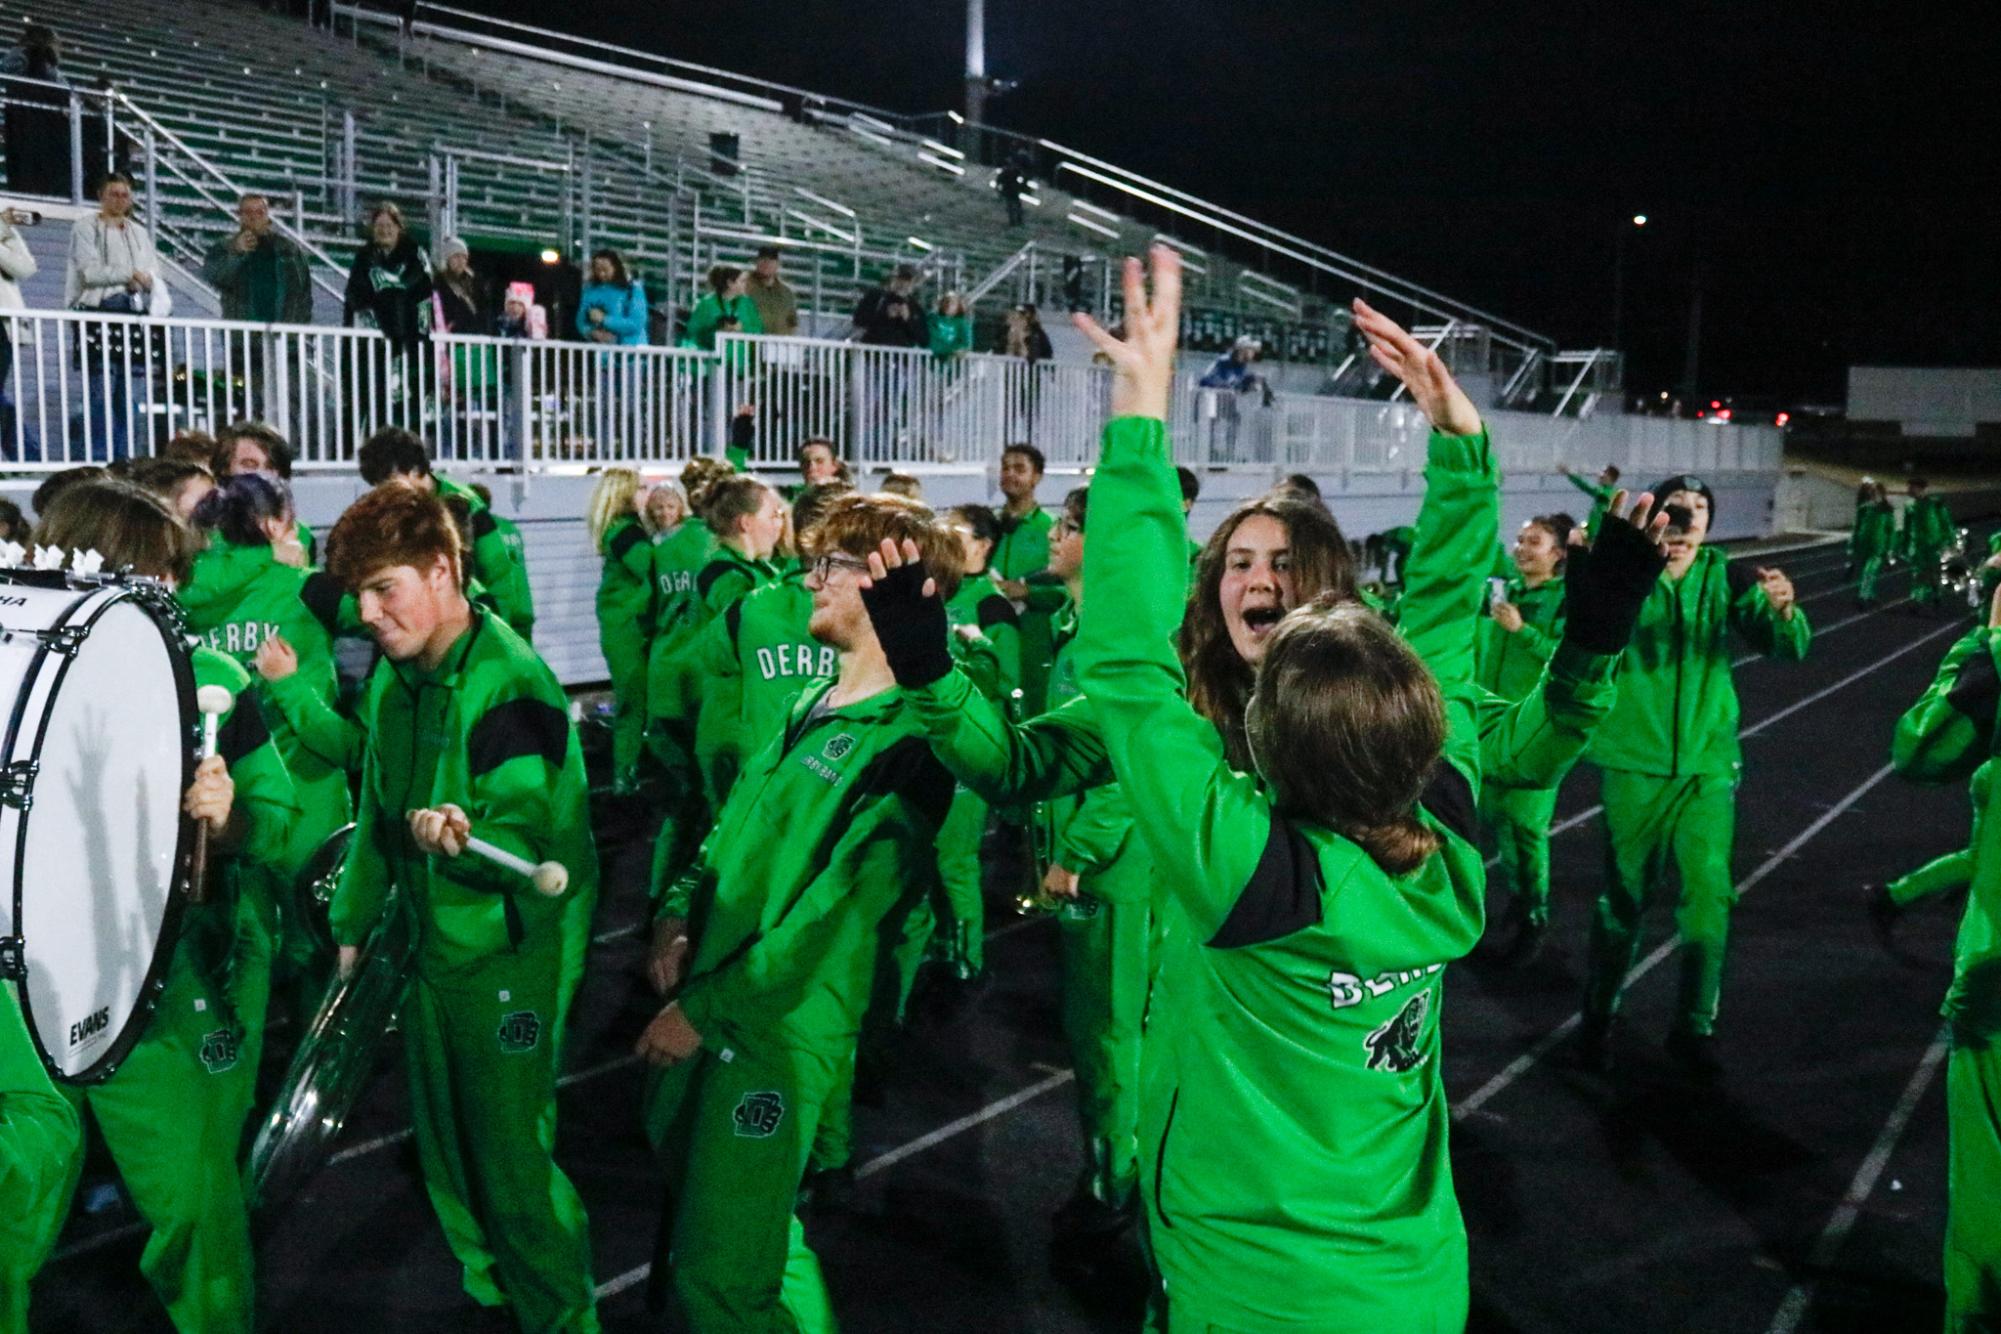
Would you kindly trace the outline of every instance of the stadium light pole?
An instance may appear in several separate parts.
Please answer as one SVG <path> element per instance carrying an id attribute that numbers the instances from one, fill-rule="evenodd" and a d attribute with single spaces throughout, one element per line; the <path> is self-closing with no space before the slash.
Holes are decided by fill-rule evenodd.
<path id="1" fill-rule="evenodd" d="M 984 0 L 967 0 L 965 78 L 965 114 L 969 127 L 983 126 L 987 86 L 984 40 Z"/>
<path id="2" fill-rule="evenodd" d="M 1637 212 L 1620 225 L 1616 233 L 1612 329 L 1612 350 L 1617 354 L 1623 354 L 1623 331 L 1626 245 L 1628 233 L 1645 228 L 1649 221 L 1649 215 Z"/>

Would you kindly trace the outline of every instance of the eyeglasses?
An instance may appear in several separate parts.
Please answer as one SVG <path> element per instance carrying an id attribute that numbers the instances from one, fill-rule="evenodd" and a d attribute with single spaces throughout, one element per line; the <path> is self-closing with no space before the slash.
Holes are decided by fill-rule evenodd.
<path id="1" fill-rule="evenodd" d="M 836 569 L 860 572 L 866 572 L 868 568 L 868 561 L 847 554 L 838 552 L 829 552 L 816 557 L 810 567 L 810 573 L 824 584 Z"/>

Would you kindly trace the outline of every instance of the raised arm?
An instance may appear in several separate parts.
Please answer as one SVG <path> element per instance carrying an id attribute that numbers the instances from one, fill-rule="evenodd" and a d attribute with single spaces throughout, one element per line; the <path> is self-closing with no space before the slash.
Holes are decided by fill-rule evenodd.
<path id="1" fill-rule="evenodd" d="M 1997 718 L 2001 705 L 2001 673 L 1997 673 L 1997 648 L 2001 646 L 2001 631 L 1990 624 L 1973 629 L 1950 647 L 1929 689 L 1901 718 L 1896 727 L 1892 756 L 1898 774 L 1926 784 L 1962 781 L 1993 753 Z"/>

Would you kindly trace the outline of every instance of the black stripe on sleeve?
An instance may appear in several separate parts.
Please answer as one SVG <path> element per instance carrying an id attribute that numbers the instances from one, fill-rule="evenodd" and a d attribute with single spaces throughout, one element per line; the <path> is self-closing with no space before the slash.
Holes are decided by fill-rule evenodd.
<path id="1" fill-rule="evenodd" d="M 247 689 L 237 696 L 235 706 L 218 730 L 217 753 L 228 765 L 233 766 L 269 741 L 270 735 L 254 690 Z"/>
<path id="2" fill-rule="evenodd" d="M 646 540 L 638 524 L 627 524 L 622 526 L 609 542 L 609 556 L 615 560 L 622 560 L 631 549 Z"/>
<path id="3" fill-rule="evenodd" d="M 317 621 L 332 635 L 338 628 L 340 610 L 345 593 L 340 583 L 325 571 L 315 571 L 307 577 L 300 589 L 300 599 Z"/>
<path id="4" fill-rule="evenodd" d="M 1257 865 L 1220 928 L 1207 943 L 1211 948 L 1240 948 L 1279 939 L 1321 922 L 1324 880 L 1318 858 L 1308 841 L 1286 820 L 1274 810 L 1266 845 Z"/>
<path id="5" fill-rule="evenodd" d="M 469 773 L 474 779 L 520 756 L 539 756 L 553 769 L 560 770 L 566 761 L 571 722 L 562 709 L 538 699 L 524 697 L 502 702 L 489 709 L 472 728 L 467 741 Z"/>
<path id="6" fill-rule="evenodd" d="M 497 531 L 497 525 L 490 511 L 483 507 L 477 507 L 472 510 L 470 516 L 470 527 L 475 541 L 482 539 Z"/>
<path id="7" fill-rule="evenodd" d="M 1437 766 L 1420 799 L 1420 805 L 1449 830 L 1464 841 L 1478 845 L 1479 827 L 1476 797 L 1470 780 L 1455 765 L 1442 761 Z"/>
<path id="8" fill-rule="evenodd" d="M 1019 625 L 1019 616 L 1011 602 L 1006 598 L 996 595 L 982 600 L 976 607 L 976 618 L 981 629 L 986 630 L 998 624 Z"/>
<path id="9" fill-rule="evenodd" d="M 933 754 L 928 743 L 922 737 L 908 736 L 897 741 L 875 758 L 856 788 L 865 796 L 899 796 L 911 804 L 931 825 L 933 832 L 942 824 L 955 792 L 955 781 Z"/>
<path id="10" fill-rule="evenodd" d="M 726 609 L 724 613 L 728 638 L 733 649 L 740 649 L 740 632 L 742 616 L 743 599 L 734 600 Z"/>
<path id="11" fill-rule="evenodd" d="M 1758 585 L 1760 581 L 1754 569 L 1742 562 L 1730 561 L 1725 564 L 1725 574 L 1730 595 L 1733 601 L 1754 586 Z"/>
<path id="12" fill-rule="evenodd" d="M 1949 705 L 1984 731 L 1995 726 L 1997 719 L 1997 706 L 2001 706 L 2001 675 L 1997 675 L 1994 653 L 1991 647 L 1984 645 L 1966 662 L 1946 697 Z"/>
<path id="13" fill-rule="evenodd" d="M 697 597 L 705 602 L 710 588 L 722 578 L 737 568 L 736 563 L 726 560 L 713 560 L 697 574 L 695 584 Z"/>

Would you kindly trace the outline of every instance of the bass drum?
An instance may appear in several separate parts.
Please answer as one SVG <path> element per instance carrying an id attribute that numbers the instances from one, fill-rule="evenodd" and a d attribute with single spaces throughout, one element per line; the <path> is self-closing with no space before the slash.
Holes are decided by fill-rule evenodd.
<path id="1" fill-rule="evenodd" d="M 401 910 L 399 896 L 392 893 L 383 916 L 363 947 L 351 975 L 332 986 L 297 1050 L 271 1110 L 260 1127 L 251 1151 L 248 1170 L 252 1208 L 263 1210 L 288 1200 L 325 1164 L 332 1146 L 373 1074 L 414 970 L 416 938 L 410 914 Z"/>
<path id="2" fill-rule="evenodd" d="M 144 1031 L 161 988 L 178 933 L 193 842 L 193 823 L 180 809 L 195 768 L 198 725 L 192 669 L 170 592 L 153 581 L 0 570 L 0 706 L 8 709 L 0 767 L 0 971 L 18 980 L 24 1018 L 45 1065 L 58 1081 L 92 1083 L 109 1077 Z"/>

